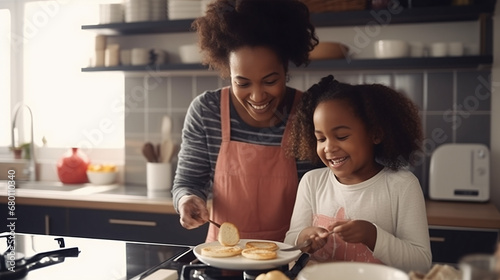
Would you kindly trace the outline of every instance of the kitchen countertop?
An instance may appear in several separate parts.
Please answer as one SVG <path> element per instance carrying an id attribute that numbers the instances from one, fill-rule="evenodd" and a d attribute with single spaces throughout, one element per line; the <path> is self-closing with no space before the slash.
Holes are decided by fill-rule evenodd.
<path id="1" fill-rule="evenodd" d="M 18 184 L 15 194 L 15 200 L 17 205 L 28 205 L 93 209 L 124 211 L 144 212 L 164 214 L 176 214 L 170 192 L 148 193 L 145 186 L 135 185 L 106 185 L 98 186 L 90 184 L 69 185 L 65 185 L 59 182 L 24 182 Z M 0 184 L 0 203 L 6 203 L 8 199 L 7 196 L 6 184 Z"/>
<path id="2" fill-rule="evenodd" d="M 426 200 L 426 206 L 429 226 L 430 225 L 460 227 L 483 228 L 500 229 L 500 213 L 494 204 L 490 202 L 462 202 L 440 201 Z"/>
<path id="3" fill-rule="evenodd" d="M 17 205 L 28 205 L 77 208 L 143 212 L 163 214 L 176 214 L 170 192 L 165 193 L 149 194 L 145 186 L 129 185 L 119 185 L 97 186 L 89 184 L 77 185 L 64 185 L 58 182 L 40 182 L 30 183 L 19 183 L 16 189 L 15 200 Z M 426 202 L 428 221 L 430 226 L 443 226 L 500 229 L 500 213 L 493 203 L 440 201 L 428 200 Z M 7 203 L 7 184 L 3 182 L 0 186 L 0 203 Z"/>

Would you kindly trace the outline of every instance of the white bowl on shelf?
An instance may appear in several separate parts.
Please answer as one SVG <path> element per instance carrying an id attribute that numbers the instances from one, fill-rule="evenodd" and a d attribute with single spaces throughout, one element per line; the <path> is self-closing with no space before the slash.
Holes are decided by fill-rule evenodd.
<path id="1" fill-rule="evenodd" d="M 201 53 L 199 48 L 197 44 L 189 44 L 187 45 L 183 45 L 179 47 L 179 53 L 180 59 L 182 63 L 201 63 L 202 59 Z"/>
<path id="2" fill-rule="evenodd" d="M 374 49 L 375 57 L 380 59 L 408 57 L 409 55 L 410 48 L 409 44 L 405 41 L 401 40 L 379 40 L 374 42 Z"/>

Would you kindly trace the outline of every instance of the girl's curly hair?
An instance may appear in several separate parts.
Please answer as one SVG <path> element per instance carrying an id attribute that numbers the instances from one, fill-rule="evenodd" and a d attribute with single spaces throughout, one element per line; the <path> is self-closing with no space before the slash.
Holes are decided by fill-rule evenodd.
<path id="1" fill-rule="evenodd" d="M 229 77 L 229 53 L 243 46 L 264 46 L 272 48 L 283 62 L 286 71 L 288 71 L 289 60 L 297 66 L 309 63 L 309 53 L 318 43 L 318 39 L 315 33 L 315 29 L 309 18 L 309 11 L 306 5 L 297 0 L 275 0 L 271 1 L 257 0 L 217 0 L 209 3 L 205 16 L 198 18 L 192 23 L 192 28 L 196 30 L 198 35 L 198 43 L 203 56 L 203 63 L 214 69 L 219 71 L 222 77 Z"/>
<path id="2" fill-rule="evenodd" d="M 290 145 L 287 152 L 299 159 L 311 161 L 317 163 L 321 162 L 315 149 L 317 142 L 314 132 L 313 115 L 316 108 L 319 103 L 330 100 L 344 100 L 348 102 L 356 114 L 364 123 L 370 133 L 381 133 L 382 137 L 381 143 L 375 146 L 375 158 L 377 162 L 391 169 L 396 170 L 414 163 L 414 153 L 422 150 L 423 133 L 418 108 L 407 96 L 386 86 L 379 84 L 351 85 L 338 82 L 331 75 L 321 79 L 319 83 L 312 86 L 303 95 L 293 122 Z"/>

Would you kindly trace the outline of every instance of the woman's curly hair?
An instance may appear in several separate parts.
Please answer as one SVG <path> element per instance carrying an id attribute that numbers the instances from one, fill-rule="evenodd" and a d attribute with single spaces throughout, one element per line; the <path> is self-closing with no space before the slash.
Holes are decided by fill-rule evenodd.
<path id="1" fill-rule="evenodd" d="M 283 62 L 286 71 L 288 71 L 289 60 L 297 66 L 309 63 L 309 53 L 318 43 L 318 39 L 315 33 L 315 29 L 309 18 L 309 11 L 306 5 L 297 0 L 275 0 L 271 1 L 257 0 L 217 0 L 210 3 L 207 7 L 206 15 L 195 20 L 191 27 L 196 30 L 198 35 L 198 43 L 203 56 L 203 63 L 214 69 L 219 71 L 222 77 L 229 77 L 230 73 L 229 66 L 229 53 L 243 46 L 264 46 L 272 48 Z"/>
<path id="2" fill-rule="evenodd" d="M 416 158 L 414 153 L 421 151 L 423 138 L 422 126 L 418 107 L 406 96 L 386 86 L 378 84 L 351 85 L 338 82 L 331 75 L 321 79 L 319 83 L 312 86 L 303 95 L 293 122 L 290 145 L 287 152 L 299 159 L 312 161 L 316 163 L 320 162 L 316 149 L 317 141 L 314 133 L 313 114 L 319 103 L 330 100 L 344 100 L 348 102 L 356 114 L 363 122 L 370 133 L 379 133 L 382 137 L 382 141 L 374 147 L 375 160 L 384 166 L 394 170 L 413 164 Z"/>

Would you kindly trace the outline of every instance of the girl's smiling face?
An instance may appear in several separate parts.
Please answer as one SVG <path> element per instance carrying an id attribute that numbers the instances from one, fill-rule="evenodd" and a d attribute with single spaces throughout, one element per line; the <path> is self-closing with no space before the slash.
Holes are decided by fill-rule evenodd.
<path id="1" fill-rule="evenodd" d="M 371 135 L 363 122 L 355 113 L 351 105 L 346 100 L 329 100 L 319 103 L 314 112 L 313 118 L 315 134 L 317 141 L 317 153 L 325 165 L 331 169 L 341 183 L 350 185 L 362 182 L 372 177 L 382 169 L 382 166 L 375 162 L 374 153 L 374 145 L 380 143 L 380 139 Z"/>
<path id="2" fill-rule="evenodd" d="M 276 125 L 280 120 L 275 114 L 277 109 L 284 99 L 286 91 L 286 75 L 284 66 L 275 52 L 269 48 L 263 47 L 243 47 L 230 53 L 229 58 L 231 77 L 232 100 L 241 118 L 248 124 L 257 127 L 268 127 Z"/>

